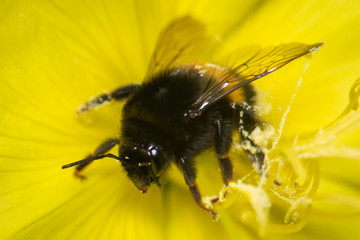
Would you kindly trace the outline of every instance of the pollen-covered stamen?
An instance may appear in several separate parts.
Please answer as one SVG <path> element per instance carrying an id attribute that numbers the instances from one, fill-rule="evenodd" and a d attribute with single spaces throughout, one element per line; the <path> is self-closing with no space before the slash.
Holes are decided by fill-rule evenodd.
<path id="1" fill-rule="evenodd" d="M 265 163 L 266 167 L 263 170 L 265 174 L 259 174 L 255 171 L 251 172 L 222 190 L 219 197 L 207 199 L 212 203 L 217 207 L 226 207 L 231 206 L 239 209 L 238 215 L 240 220 L 249 225 L 254 227 L 254 222 L 259 223 L 256 227 L 259 231 L 260 236 L 266 231 L 285 232 L 294 232 L 299 230 L 306 224 L 311 207 L 312 200 L 318 188 L 320 175 L 318 160 L 312 156 L 306 157 L 300 153 L 298 142 L 305 142 L 295 137 L 295 142 L 283 137 L 284 127 L 293 102 L 295 101 L 296 94 L 302 82 L 302 77 L 298 82 L 289 104 L 283 115 L 281 122 L 277 130 L 268 125 L 257 128 L 251 132 L 246 132 L 244 128 L 239 129 L 246 141 L 242 141 L 241 148 L 246 150 L 252 153 L 256 152 L 252 147 L 251 141 L 259 145 L 265 154 Z M 303 71 L 307 69 L 308 61 Z M 275 216 L 274 212 L 281 212 Z M 306 151 L 306 147 L 300 150 Z M 212 199 L 216 199 L 218 201 L 210 201 Z"/>
<path id="2" fill-rule="evenodd" d="M 360 121 L 360 112 L 356 111 L 358 108 L 358 102 L 360 94 L 359 85 L 360 87 L 360 79 L 356 80 L 349 93 L 349 104 L 341 114 L 330 124 L 311 138 L 298 140 L 297 137 L 292 146 L 285 149 L 286 146 L 277 146 L 266 156 L 280 163 L 278 171 L 278 179 L 282 180 L 282 184 L 271 188 L 271 193 L 287 210 L 284 219 L 284 223 L 289 225 L 272 225 L 272 228 L 278 228 L 280 232 L 299 231 L 307 221 L 311 204 L 319 185 L 320 174 L 318 157 L 344 157 L 360 160 L 360 150 L 353 148 L 337 146 L 335 140 L 345 133 L 350 131 L 356 127 Z M 301 146 L 298 142 L 302 142 Z"/>

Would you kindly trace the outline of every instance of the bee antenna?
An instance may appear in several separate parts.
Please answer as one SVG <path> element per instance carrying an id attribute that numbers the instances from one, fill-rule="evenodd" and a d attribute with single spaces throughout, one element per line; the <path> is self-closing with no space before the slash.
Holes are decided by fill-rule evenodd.
<path id="1" fill-rule="evenodd" d="M 62 169 L 64 169 L 78 165 L 86 163 L 105 158 L 113 158 L 120 161 L 121 159 L 121 158 L 110 153 L 103 155 L 92 156 L 85 159 L 68 164 L 62 166 Z"/>

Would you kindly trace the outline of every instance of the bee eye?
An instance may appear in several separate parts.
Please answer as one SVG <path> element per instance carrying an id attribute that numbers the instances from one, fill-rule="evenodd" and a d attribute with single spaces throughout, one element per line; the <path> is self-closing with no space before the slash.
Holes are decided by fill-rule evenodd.
<path id="1" fill-rule="evenodd" d="M 152 145 L 151 144 L 148 148 L 148 155 L 149 155 L 154 158 L 156 158 L 159 154 L 159 149 L 156 147 Z"/>

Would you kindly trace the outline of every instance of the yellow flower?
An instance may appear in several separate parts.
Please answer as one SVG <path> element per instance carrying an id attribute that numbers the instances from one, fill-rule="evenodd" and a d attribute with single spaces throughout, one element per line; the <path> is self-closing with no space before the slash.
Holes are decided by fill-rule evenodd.
<path id="1" fill-rule="evenodd" d="M 356 239 L 360 237 L 360 179 L 359 110 L 358 112 L 360 51 L 359 47 L 360 5 L 357 1 L 235 1 L 231 0 L 217 1 L 69 1 L 53 0 L 15 1 L 7 0 L 0 3 L 0 162 L 0 226 L 1 238 L 26 239 L 255 239 Z M 160 189 L 154 186 L 144 195 L 138 192 L 115 161 L 97 161 L 84 171 L 88 179 L 84 182 L 74 179 L 71 171 L 60 170 L 61 165 L 85 158 L 104 139 L 119 135 L 119 115 L 122 104 L 115 103 L 91 112 L 84 118 L 76 118 L 74 111 L 80 104 L 104 90 L 111 90 L 121 85 L 141 82 L 146 70 L 159 33 L 172 20 L 185 15 L 190 15 L 203 21 L 212 33 L 217 33 L 226 53 L 243 46 L 254 44 L 265 46 L 291 42 L 313 43 L 321 40 L 326 43 L 311 60 L 303 58 L 260 80 L 255 83 L 264 101 L 259 104 L 263 117 L 269 124 L 270 146 L 267 153 L 268 176 L 259 177 L 235 145 L 232 155 L 237 180 L 223 190 L 216 158 L 213 153 L 205 153 L 198 158 L 199 186 L 204 196 L 215 196 L 220 191 L 221 200 L 214 206 L 221 216 L 216 223 L 195 204 L 178 170 L 174 168 L 169 172 L 167 183 Z"/>

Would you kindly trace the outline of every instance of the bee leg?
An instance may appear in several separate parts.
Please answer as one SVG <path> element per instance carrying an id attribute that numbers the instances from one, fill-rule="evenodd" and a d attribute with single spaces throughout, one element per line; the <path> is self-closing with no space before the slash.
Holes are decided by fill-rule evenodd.
<path id="1" fill-rule="evenodd" d="M 250 136 L 257 126 L 259 126 L 259 121 L 257 117 L 251 108 L 238 105 L 239 109 L 239 129 L 242 147 L 247 154 L 249 159 L 256 170 L 260 173 L 262 172 L 262 168 L 264 163 L 265 156 L 260 147 L 252 140 Z"/>
<path id="2" fill-rule="evenodd" d="M 100 145 L 97 148 L 94 152 L 85 158 L 85 159 L 99 155 L 107 152 L 113 148 L 117 143 L 118 145 L 119 140 L 117 139 L 110 138 L 105 141 Z M 85 180 L 86 178 L 85 176 L 81 175 L 81 171 L 92 162 L 86 162 L 88 163 L 81 164 L 76 167 L 74 172 L 74 176 L 81 179 L 81 180 Z"/>
<path id="3" fill-rule="evenodd" d="M 200 192 L 196 184 L 196 172 L 193 160 L 192 158 L 180 157 L 179 160 L 186 184 L 187 184 L 192 195 L 197 204 L 204 210 L 208 212 L 215 220 L 217 216 L 215 212 L 209 209 L 203 204 Z"/>
<path id="4" fill-rule="evenodd" d="M 109 93 L 107 93 L 100 95 L 96 97 L 92 97 L 88 102 L 81 105 L 76 111 L 77 114 L 81 114 L 86 112 L 91 109 L 95 109 L 110 102 L 112 100 L 118 100 L 116 101 L 122 100 L 128 97 L 134 90 L 138 88 L 139 85 L 134 84 L 130 84 L 116 89 Z"/>
<path id="5" fill-rule="evenodd" d="M 228 153 L 230 149 L 232 141 L 232 129 L 230 124 L 225 124 L 224 121 L 220 120 L 216 120 L 217 130 L 215 142 L 215 150 L 217 154 L 221 171 L 223 180 L 226 186 L 232 179 L 233 169 L 231 161 L 228 157 Z"/>
<path id="6" fill-rule="evenodd" d="M 258 173 L 262 174 L 263 172 L 262 167 L 263 169 L 264 160 L 265 156 L 260 147 L 255 144 L 252 140 L 248 138 L 244 138 L 244 140 L 242 140 L 242 145 L 247 147 L 244 149 L 248 156 L 248 157 L 252 163 L 252 164 L 257 171 Z"/>

